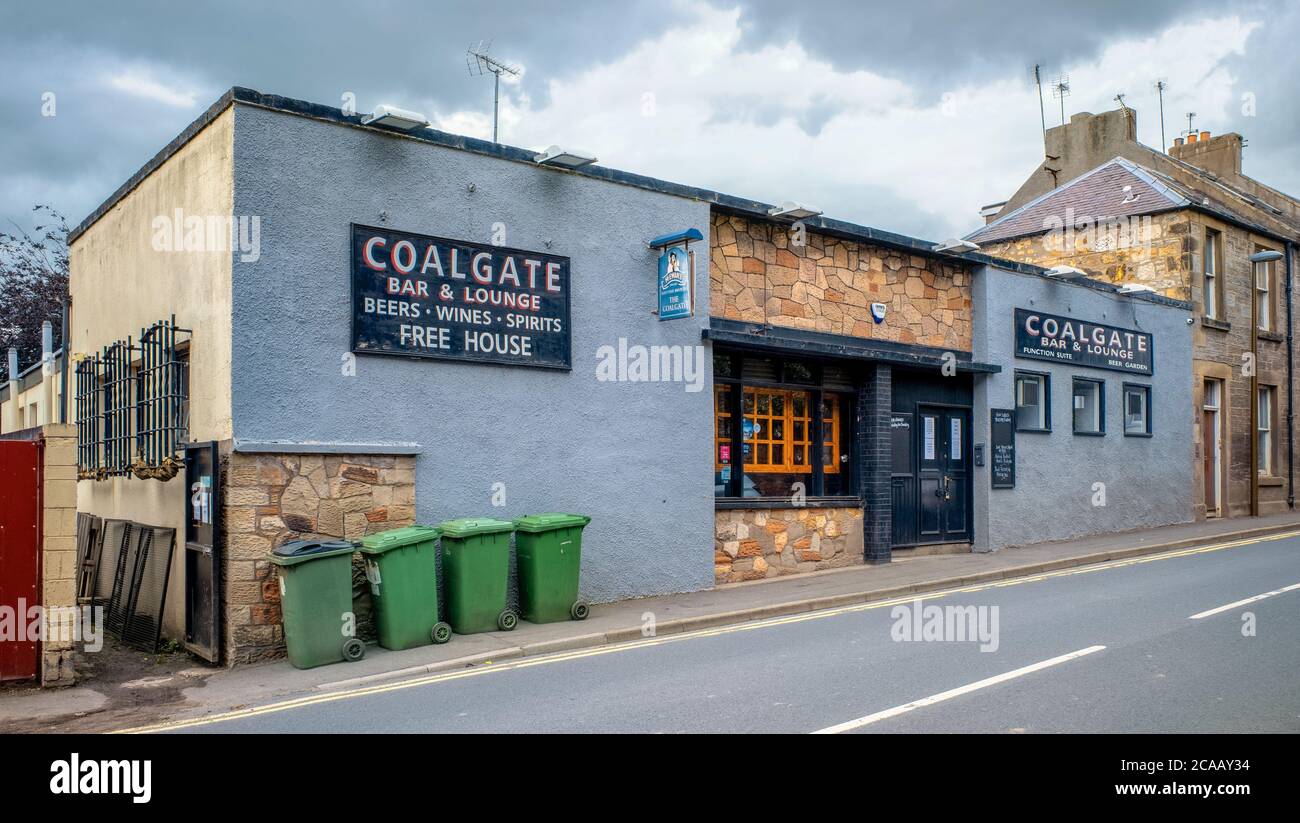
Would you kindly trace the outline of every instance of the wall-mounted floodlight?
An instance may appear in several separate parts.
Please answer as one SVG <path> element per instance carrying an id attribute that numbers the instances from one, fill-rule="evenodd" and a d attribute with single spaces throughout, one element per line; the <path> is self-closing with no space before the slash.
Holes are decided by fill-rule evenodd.
<path id="1" fill-rule="evenodd" d="M 1250 262 L 1255 263 L 1266 263 L 1282 259 L 1284 256 L 1282 252 L 1275 250 L 1264 250 L 1253 254 L 1249 258 Z"/>
<path id="2" fill-rule="evenodd" d="M 1057 278 L 1062 279 L 1080 277 L 1087 277 L 1087 273 L 1084 271 L 1075 267 L 1066 265 L 1058 265 L 1047 270 L 1046 276 L 1053 278 Z"/>
<path id="3" fill-rule="evenodd" d="M 373 112 L 362 117 L 361 124 L 366 125 L 377 125 L 404 131 L 412 131 L 428 126 L 429 122 L 422 114 L 386 105 L 378 105 Z"/>
<path id="4" fill-rule="evenodd" d="M 596 157 L 582 152 L 564 149 L 557 145 L 553 145 L 534 157 L 536 163 L 540 164 L 572 169 L 598 162 Z"/>
<path id="5" fill-rule="evenodd" d="M 823 211 L 813 206 L 793 201 L 785 201 L 779 206 L 773 207 L 768 210 L 769 216 L 796 220 L 801 220 L 821 215 Z"/>
<path id="6" fill-rule="evenodd" d="M 941 253 L 949 253 L 960 254 L 979 250 L 979 246 L 972 242 L 953 238 L 934 246 L 931 250 Z"/>
<path id="7" fill-rule="evenodd" d="M 1147 285 L 1135 283 L 1127 283 L 1122 285 L 1118 288 L 1117 293 L 1122 294 L 1154 293 L 1155 289 Z"/>

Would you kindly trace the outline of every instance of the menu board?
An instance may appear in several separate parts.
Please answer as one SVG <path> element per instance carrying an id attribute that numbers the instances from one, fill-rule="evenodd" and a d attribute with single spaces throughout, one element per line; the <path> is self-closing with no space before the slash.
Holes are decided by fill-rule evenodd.
<path id="1" fill-rule="evenodd" d="M 999 409 L 995 408 L 991 410 L 991 488 L 1015 488 L 1015 436 L 1014 411 L 1010 409 Z"/>

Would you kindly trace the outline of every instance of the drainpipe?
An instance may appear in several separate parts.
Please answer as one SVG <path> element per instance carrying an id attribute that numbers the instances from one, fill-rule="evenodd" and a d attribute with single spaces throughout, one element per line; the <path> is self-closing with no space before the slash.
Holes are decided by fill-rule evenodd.
<path id="1" fill-rule="evenodd" d="M 8 350 L 8 359 L 9 397 L 10 414 L 7 421 L 0 421 L 6 431 L 11 431 L 17 429 L 18 389 L 18 349 L 11 346 Z"/>
<path id="2" fill-rule="evenodd" d="M 1287 501 L 1289 510 L 1295 508 L 1294 478 L 1293 471 L 1293 406 L 1294 400 L 1292 306 L 1293 244 L 1288 240 L 1285 245 L 1286 255 L 1286 274 L 1287 348 L 1287 483 L 1288 494 Z"/>
<path id="3" fill-rule="evenodd" d="M 46 419 L 37 425 L 54 421 L 53 404 L 56 398 L 54 391 L 53 371 L 53 329 L 51 321 L 47 320 L 42 323 L 42 354 L 41 359 L 42 387 L 41 391 L 42 405 Z"/>
<path id="4" fill-rule="evenodd" d="M 61 365 L 59 422 L 65 425 L 68 421 L 67 417 L 69 385 L 68 379 L 69 361 L 68 334 L 69 312 L 69 297 L 65 294 L 62 299 L 61 328 Z"/>

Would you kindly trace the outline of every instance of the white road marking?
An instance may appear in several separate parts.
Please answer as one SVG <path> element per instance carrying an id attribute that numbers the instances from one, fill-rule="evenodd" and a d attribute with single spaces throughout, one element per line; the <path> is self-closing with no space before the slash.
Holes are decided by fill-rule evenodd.
<path id="1" fill-rule="evenodd" d="M 1242 606 L 1287 592 L 1300 589 L 1300 582 L 1280 589 L 1271 591 L 1192 615 L 1189 619 L 1197 620 L 1235 609 Z"/>
<path id="2" fill-rule="evenodd" d="M 1095 645 L 956 688 L 928 697 L 815 731 L 813 734 L 837 734 L 853 730 L 921 708 L 926 707 L 1017 678 L 1091 654 L 1105 649 L 1105 645 Z"/>

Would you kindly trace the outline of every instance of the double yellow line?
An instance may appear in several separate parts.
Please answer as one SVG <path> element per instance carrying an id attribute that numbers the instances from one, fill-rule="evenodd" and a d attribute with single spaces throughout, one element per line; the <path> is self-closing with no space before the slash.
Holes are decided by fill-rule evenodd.
<path id="1" fill-rule="evenodd" d="M 348 699 L 368 696 L 495 673 L 645 648 L 674 642 L 766 628 L 904 604 L 922 598 L 930 600 L 952 595 L 979 591 L 1207 553 L 1300 536 L 1299 530 L 1288 532 L 1049 572 L 932 592 L 918 593 L 896 598 L 668 635 L 660 637 L 495 664 L 490 662 L 479 664 L 476 668 L 435 674 L 396 682 L 304 697 L 202 717 L 118 730 L 117 734 L 146 733 L 179 730 L 234 720 L 249 718 Z"/>

